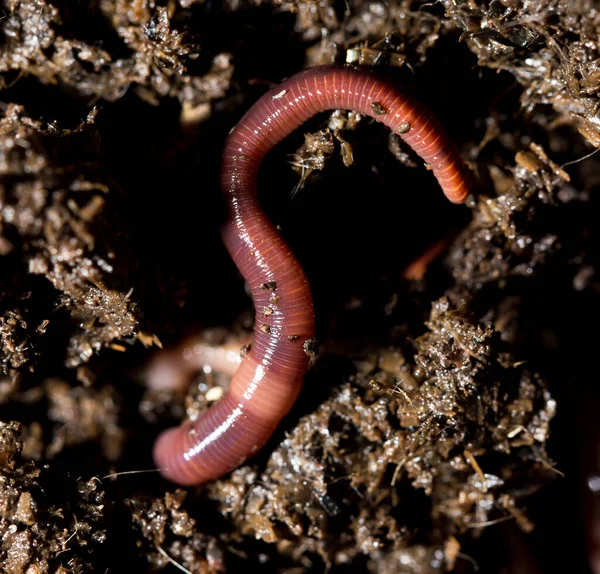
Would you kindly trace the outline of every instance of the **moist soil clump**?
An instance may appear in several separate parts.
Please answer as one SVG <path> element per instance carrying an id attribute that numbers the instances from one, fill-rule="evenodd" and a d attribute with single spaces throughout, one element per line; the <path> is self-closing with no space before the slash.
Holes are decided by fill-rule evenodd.
<path id="1" fill-rule="evenodd" d="M 600 130 L 597 114 L 600 86 L 600 14 L 591 0 L 511 2 L 316 1 L 212 2 L 201 0 L 48 2 L 3 0 L 0 12 L 0 503 L 0 571 L 12 574 L 139 572 L 233 573 L 257 564 L 264 572 L 467 573 L 585 571 L 595 547 L 582 544 L 594 523 L 584 520 L 585 478 L 598 473 L 595 371 L 600 318 L 597 232 Z M 357 113 L 336 111 L 314 117 L 268 155 L 259 172 L 260 200 L 306 269 L 315 300 L 318 344 L 310 344 L 311 368 L 296 406 L 263 450 L 231 474 L 199 488 L 182 489 L 162 479 L 152 466 L 152 443 L 162 429 L 202 412 L 227 389 L 228 375 L 206 368 L 189 372 L 177 362 L 197 344 L 219 348 L 246 339 L 253 326 L 252 304 L 218 237 L 224 214 L 218 183 L 219 154 L 227 134 L 253 102 L 269 88 L 307 66 L 333 63 L 366 66 L 402 85 L 431 108 L 455 140 L 477 183 L 465 206 L 450 206 L 433 178 L 399 137 Z M 178 379 L 158 387 L 149 383 L 149 372 L 164 356 Z"/>

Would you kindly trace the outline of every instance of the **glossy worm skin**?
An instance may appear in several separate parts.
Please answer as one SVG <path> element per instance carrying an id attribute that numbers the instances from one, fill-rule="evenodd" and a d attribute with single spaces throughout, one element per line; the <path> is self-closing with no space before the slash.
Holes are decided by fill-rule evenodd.
<path id="1" fill-rule="evenodd" d="M 250 287 L 256 311 L 256 321 L 251 348 L 233 377 L 227 394 L 197 419 L 162 433 L 156 442 L 154 450 L 155 462 L 166 478 L 183 485 L 196 485 L 216 478 L 234 469 L 263 446 L 294 403 L 302 386 L 309 359 L 306 350 L 314 335 L 313 303 L 307 279 L 299 263 L 272 223 L 265 216 L 257 199 L 256 179 L 260 163 L 270 149 L 316 113 L 336 109 L 353 110 L 370 116 L 400 135 L 430 167 L 448 199 L 454 203 L 463 203 L 469 191 L 468 172 L 454 144 L 430 111 L 384 80 L 365 70 L 335 67 L 316 67 L 302 71 L 267 93 L 255 103 L 227 137 L 222 160 L 221 184 L 227 200 L 228 215 L 222 231 L 222 238 L 231 256 Z"/>

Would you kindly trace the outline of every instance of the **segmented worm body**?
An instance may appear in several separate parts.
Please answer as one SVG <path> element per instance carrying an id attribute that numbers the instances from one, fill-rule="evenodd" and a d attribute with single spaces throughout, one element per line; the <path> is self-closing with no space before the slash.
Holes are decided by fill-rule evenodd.
<path id="1" fill-rule="evenodd" d="M 332 67 L 315 67 L 299 73 L 267 93 L 255 103 L 227 137 L 222 160 L 221 184 L 227 200 L 228 216 L 222 231 L 222 238 L 231 256 L 250 287 L 256 311 L 256 321 L 251 348 L 233 377 L 228 391 L 223 398 L 197 419 L 162 433 L 154 447 L 155 462 L 167 478 L 184 485 L 193 485 L 214 479 L 234 469 L 264 445 L 284 416 L 289 412 L 301 389 L 309 358 L 307 351 L 314 336 L 314 317 L 312 297 L 306 277 L 299 263 L 272 223 L 267 219 L 257 200 L 257 174 L 260 163 L 270 149 L 316 113 L 336 109 L 353 110 L 370 116 L 400 135 L 430 167 L 448 199 L 454 203 L 463 203 L 469 190 L 469 180 L 466 168 L 454 144 L 429 110 L 374 74 L 359 69 Z"/>
<path id="2" fill-rule="evenodd" d="M 200 370 L 208 369 L 230 377 L 234 375 L 242 361 L 242 354 L 239 350 L 250 344 L 250 337 L 242 336 L 232 336 L 224 337 L 223 332 L 217 329 L 204 330 L 201 336 L 191 336 L 181 342 L 174 348 L 164 350 L 155 356 L 146 367 L 144 375 L 147 387 L 153 391 L 169 390 L 174 391 L 185 391 L 192 375 Z"/>

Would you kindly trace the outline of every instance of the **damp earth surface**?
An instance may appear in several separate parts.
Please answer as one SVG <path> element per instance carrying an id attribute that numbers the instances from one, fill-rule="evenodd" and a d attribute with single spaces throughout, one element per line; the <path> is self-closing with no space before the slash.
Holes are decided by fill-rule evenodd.
<path id="1" fill-rule="evenodd" d="M 328 572 L 434 574 L 450 571 L 530 574 L 555 571 L 600 572 L 591 489 L 600 484 L 596 381 L 600 289 L 598 239 L 600 164 L 593 154 L 600 145 L 600 13 L 592 1 L 332 1 L 93 0 L 60 2 L 3 0 L 0 17 L 0 570 L 9 574 L 148 572 L 235 573 L 256 564 L 266 573 Z M 202 487 L 183 489 L 163 480 L 152 466 L 152 443 L 161 430 L 204 411 L 228 386 L 228 374 L 206 366 L 178 367 L 199 347 L 242 349 L 252 327 L 252 304 L 218 237 L 223 210 L 218 183 L 219 154 L 226 135 L 252 103 L 269 88 L 307 66 L 329 63 L 366 66 L 402 85 L 431 108 L 455 140 L 477 183 L 465 206 L 452 206 L 443 198 L 433 177 L 399 138 L 359 114 L 336 111 L 313 118 L 265 158 L 259 176 L 260 200 L 306 269 L 316 304 L 318 346 L 299 401 L 263 451 L 232 473 Z M 152 386 L 147 373 L 163 353 L 180 378 Z"/>

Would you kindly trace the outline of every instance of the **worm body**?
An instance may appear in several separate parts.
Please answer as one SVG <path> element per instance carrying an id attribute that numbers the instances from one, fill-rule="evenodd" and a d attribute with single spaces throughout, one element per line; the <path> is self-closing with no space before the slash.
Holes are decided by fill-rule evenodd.
<path id="1" fill-rule="evenodd" d="M 231 377 L 235 374 L 242 360 L 241 348 L 250 343 L 250 338 L 245 336 L 228 337 L 222 341 L 223 334 L 216 329 L 203 332 L 202 336 L 195 336 L 187 338 L 174 348 L 162 351 L 151 360 L 144 373 L 145 378 L 148 388 L 154 391 L 170 390 L 175 391 L 185 391 L 189 383 L 190 377 L 200 369 L 209 369 Z"/>
<path id="2" fill-rule="evenodd" d="M 254 104 L 228 136 L 222 159 L 221 184 L 227 200 L 228 216 L 222 231 L 222 238 L 231 256 L 250 287 L 256 312 L 256 320 L 251 348 L 233 377 L 230 388 L 223 398 L 198 418 L 163 432 L 156 442 L 154 450 L 155 463 L 169 480 L 185 485 L 193 485 L 214 479 L 234 469 L 263 446 L 294 403 L 300 391 L 308 364 L 307 348 L 314 335 L 314 313 L 310 288 L 301 266 L 274 226 L 265 216 L 257 200 L 256 182 L 259 165 L 268 151 L 317 112 L 336 109 L 353 110 L 370 116 L 399 134 L 431 168 L 446 196 L 452 203 L 463 203 L 469 190 L 469 180 L 466 168 L 454 144 L 430 111 L 388 83 L 367 71 L 334 67 L 315 67 L 299 73 L 265 94 Z"/>

